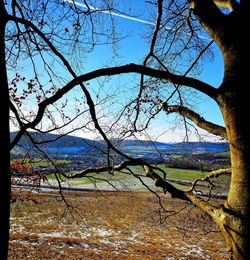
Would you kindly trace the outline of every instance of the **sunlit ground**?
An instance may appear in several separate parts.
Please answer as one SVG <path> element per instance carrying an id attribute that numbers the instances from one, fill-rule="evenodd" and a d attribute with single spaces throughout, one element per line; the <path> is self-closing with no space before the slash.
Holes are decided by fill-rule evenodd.
<path id="1" fill-rule="evenodd" d="M 20 202 L 12 204 L 11 219 L 11 237 L 9 259 L 167 259 L 226 259 L 226 253 L 225 244 L 221 234 L 207 217 L 197 209 L 165 196 L 162 202 L 168 212 L 162 210 L 154 195 L 144 192 L 107 192 L 101 193 L 88 192 L 65 194 L 67 205 L 59 194 L 51 193 L 35 195 L 40 204 L 35 204 L 31 202 Z M 174 214 L 174 210 L 179 211 L 183 209 L 178 215 Z"/>

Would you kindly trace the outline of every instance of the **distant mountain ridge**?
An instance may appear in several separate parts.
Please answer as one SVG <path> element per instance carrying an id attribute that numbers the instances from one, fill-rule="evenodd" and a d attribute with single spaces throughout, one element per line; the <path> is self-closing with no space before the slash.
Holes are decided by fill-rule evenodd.
<path id="1" fill-rule="evenodd" d="M 84 138 L 68 135 L 63 135 L 46 133 L 44 134 L 36 132 L 29 132 L 29 133 L 32 137 L 33 140 L 42 144 L 39 144 L 39 146 L 50 147 L 58 148 L 67 146 L 68 147 L 82 146 L 80 147 L 88 146 L 94 146 L 100 144 L 98 141 L 96 141 Z M 28 147 L 32 145 L 30 139 L 25 134 L 20 140 L 18 143 L 18 146 Z M 11 140 L 13 140 L 18 132 L 11 132 L 10 137 Z"/>
<path id="2" fill-rule="evenodd" d="M 114 145 L 119 147 L 124 153 L 129 153 L 134 154 L 146 152 L 148 153 L 150 152 L 155 153 L 157 150 L 161 152 L 168 151 L 179 153 L 180 152 L 202 153 L 217 152 L 227 151 L 229 148 L 227 143 L 196 142 L 167 143 L 144 140 L 124 140 L 120 142 L 117 140 L 113 140 Z M 88 152 L 101 149 L 105 149 L 106 145 L 105 145 L 104 141 L 92 140 L 84 138 L 68 135 L 64 135 L 62 136 L 54 134 L 43 134 L 36 132 L 30 132 L 30 134 L 35 141 L 41 143 L 37 146 L 43 149 L 48 152 L 67 153 L 71 153 Z M 20 140 L 17 146 L 19 149 L 32 147 L 32 144 L 27 136 L 23 136 Z M 12 141 L 18 132 L 12 132 L 10 136 Z M 46 143 L 45 141 L 50 141 Z"/>

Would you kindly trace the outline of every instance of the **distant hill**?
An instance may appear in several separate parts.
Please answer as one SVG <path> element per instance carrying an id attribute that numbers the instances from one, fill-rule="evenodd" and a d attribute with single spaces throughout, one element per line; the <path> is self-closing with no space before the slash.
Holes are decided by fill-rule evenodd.
<path id="1" fill-rule="evenodd" d="M 179 143 L 171 144 L 172 147 L 171 148 L 172 150 L 176 150 L 185 152 L 202 153 L 206 153 L 219 152 L 228 151 L 229 149 L 228 143 L 223 142 L 219 143 L 205 142 L 181 142 L 183 143 Z"/>
<path id="2" fill-rule="evenodd" d="M 68 135 L 43 134 L 36 132 L 29 132 L 33 140 L 38 143 L 37 146 L 46 152 L 53 153 L 59 153 L 68 154 L 66 153 L 72 154 L 81 152 L 86 151 L 86 152 L 93 151 L 104 148 L 103 144 L 97 141 Z M 24 135 L 20 140 L 15 148 L 16 150 L 29 149 L 33 149 L 34 147 L 28 136 Z M 17 133 L 13 131 L 10 136 L 11 140 L 13 140 Z"/>
<path id="3" fill-rule="evenodd" d="M 152 153 L 152 155 L 159 152 L 176 153 L 206 153 L 227 151 L 229 149 L 227 143 L 194 142 L 183 143 L 168 143 L 158 142 L 143 140 L 123 140 L 122 142 L 118 142 L 118 140 L 113 140 L 114 145 L 120 149 L 125 153 L 133 155 L 142 154 L 140 155 Z M 36 132 L 30 132 L 30 134 L 35 141 L 39 143 L 38 147 L 49 153 L 75 154 L 85 152 L 96 152 L 100 149 L 105 149 L 105 145 L 104 141 L 92 140 L 84 138 L 73 136 L 67 135 L 63 136 L 52 134 L 43 134 Z M 27 136 L 23 136 L 20 140 L 18 144 L 15 149 L 19 151 L 23 149 L 32 149 L 33 145 L 32 144 Z M 11 132 L 11 140 L 13 140 L 16 135 L 16 132 Z"/>
<path id="4" fill-rule="evenodd" d="M 132 154 L 139 154 L 144 155 L 145 153 L 150 154 L 148 153 L 155 154 L 159 154 L 159 152 L 163 153 L 172 154 L 181 154 L 190 153 L 197 154 L 208 153 L 212 153 L 228 151 L 229 147 L 227 143 L 222 143 L 200 142 L 191 142 L 171 143 L 167 143 L 147 141 L 132 141 L 128 140 L 130 141 L 123 141 L 120 147 L 120 149 L 124 152 Z"/>
<path id="5" fill-rule="evenodd" d="M 36 132 L 30 132 L 29 134 L 31 135 L 33 140 L 37 142 L 42 142 L 44 143 L 40 145 L 51 147 L 56 147 L 75 146 L 83 146 L 94 145 L 98 142 L 92 140 L 78 137 L 69 135 L 64 135 L 50 134 L 48 133 L 44 134 Z M 20 140 L 18 144 L 18 146 L 23 146 L 27 147 L 31 146 L 31 144 L 30 139 L 26 136 L 24 135 Z M 12 132 L 10 136 L 11 140 L 13 140 L 17 133 L 18 132 Z"/>

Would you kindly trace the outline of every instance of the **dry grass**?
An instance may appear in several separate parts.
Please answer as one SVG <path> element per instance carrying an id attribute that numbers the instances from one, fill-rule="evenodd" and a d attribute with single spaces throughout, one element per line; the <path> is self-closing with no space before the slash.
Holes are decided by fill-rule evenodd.
<path id="1" fill-rule="evenodd" d="M 12 205 L 11 224 L 12 222 L 9 259 L 139 259 L 226 259 L 225 244 L 220 232 L 213 232 L 215 228 L 209 218 L 205 216 L 195 208 L 184 204 L 177 200 L 172 200 L 167 197 L 163 197 L 163 203 L 169 213 L 161 211 L 154 195 L 144 192 L 118 192 L 95 193 L 70 193 L 65 195 L 68 207 L 58 194 L 52 193 L 36 195 L 40 203 L 36 205 L 29 202 L 21 204 L 17 203 Z M 185 207 L 178 215 L 165 218 L 168 214 L 173 214 L 173 210 L 177 211 Z"/>

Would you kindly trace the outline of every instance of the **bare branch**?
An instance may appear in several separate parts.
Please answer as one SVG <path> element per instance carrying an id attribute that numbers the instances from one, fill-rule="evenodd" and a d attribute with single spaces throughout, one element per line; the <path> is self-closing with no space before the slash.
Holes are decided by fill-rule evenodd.
<path id="1" fill-rule="evenodd" d="M 174 74 L 168 71 L 159 70 L 148 67 L 144 67 L 144 66 L 131 63 L 126 65 L 114 67 L 99 69 L 83 75 L 79 76 L 78 79 L 80 81 L 87 81 L 98 77 L 105 76 L 109 76 L 122 74 L 129 73 L 138 73 L 142 74 L 156 78 L 165 80 L 169 82 L 169 83 L 173 83 L 193 88 L 205 94 L 214 99 L 218 91 L 212 86 L 206 83 L 196 79 L 179 75 Z M 75 81 L 70 84 L 75 84 Z M 70 89 L 74 87 L 72 86 Z"/>
<path id="2" fill-rule="evenodd" d="M 79 173 L 74 173 L 70 175 L 67 176 L 68 179 L 72 179 L 84 177 L 88 174 L 91 173 L 99 173 L 111 171 L 116 172 L 120 171 L 124 169 L 129 166 L 132 166 L 141 165 L 142 161 L 143 160 L 137 159 L 133 159 L 131 160 L 127 160 L 122 162 L 118 165 L 114 165 L 112 168 L 109 164 L 109 166 L 98 167 L 94 168 L 95 167 L 85 169 L 85 170 Z"/>
<path id="3" fill-rule="evenodd" d="M 204 177 L 195 179 L 192 184 L 192 188 L 191 186 L 190 191 L 194 190 L 196 184 L 199 182 L 209 181 L 212 178 L 217 178 L 223 175 L 230 175 L 231 173 L 231 169 L 229 168 L 225 168 L 227 169 L 221 169 L 213 171 L 205 175 Z"/>
<path id="4" fill-rule="evenodd" d="M 207 131 L 212 134 L 220 136 L 226 139 L 228 139 L 227 135 L 226 130 L 225 128 L 219 125 L 217 125 L 211 122 L 207 121 L 197 113 L 193 111 L 186 107 L 182 106 L 174 105 L 168 106 L 166 102 L 162 103 L 161 104 L 161 105 L 166 113 L 171 113 L 175 112 L 180 114 L 180 115 L 184 116 L 193 122 L 199 127 Z"/>
<path id="5" fill-rule="evenodd" d="M 163 0 L 158 0 L 157 6 L 158 12 L 156 23 L 153 34 L 151 42 L 150 50 L 148 54 L 145 58 L 143 62 L 143 66 L 146 67 L 147 65 L 147 63 L 151 56 L 154 57 L 154 50 L 156 43 L 158 33 L 160 29 L 161 22 L 162 16 Z M 138 100 L 141 98 L 143 90 L 144 80 L 144 75 L 142 72 L 141 76 L 140 85 L 140 89 L 138 95 Z M 136 123 L 139 116 L 139 106 L 137 103 L 137 110 L 136 117 L 134 121 L 134 127 L 136 130 Z"/>
<path id="6" fill-rule="evenodd" d="M 206 212 L 211 216 L 215 218 L 215 214 L 216 215 L 220 209 L 209 202 L 204 200 L 196 195 L 191 192 L 193 191 L 184 191 L 177 188 L 170 184 L 166 179 L 161 177 L 155 170 L 159 170 L 158 168 L 147 164 L 144 160 L 140 159 L 134 159 L 128 160 L 122 162 L 118 165 L 112 166 L 114 167 L 107 166 L 95 168 L 89 168 L 79 173 L 74 173 L 70 175 L 65 175 L 66 178 L 71 179 L 83 177 L 87 177 L 87 174 L 94 173 L 99 173 L 106 172 L 111 169 L 114 173 L 116 171 L 120 171 L 126 169 L 130 166 L 142 166 L 145 172 L 146 176 L 154 180 L 156 187 L 159 187 L 163 189 L 164 193 L 168 192 L 172 198 L 177 198 L 192 203 Z"/>
<path id="7" fill-rule="evenodd" d="M 155 182 L 156 187 L 161 187 L 165 193 L 168 192 L 170 193 L 172 198 L 178 198 L 186 201 L 190 201 L 190 200 L 186 194 L 185 193 L 185 192 L 176 188 L 171 184 L 164 179 L 158 174 L 154 171 L 150 165 L 145 165 L 147 164 L 143 165 L 146 175 L 147 176 L 154 180 Z"/>
<path id="8" fill-rule="evenodd" d="M 50 48 L 53 53 L 60 59 L 73 77 L 74 79 L 65 86 L 54 95 L 40 103 L 36 118 L 31 122 L 24 125 L 18 133 L 15 138 L 11 145 L 11 150 L 17 143 L 21 137 L 28 128 L 35 128 L 39 124 L 42 119 L 46 109 L 48 105 L 52 104 L 59 99 L 76 85 L 80 85 L 83 92 L 86 98 L 90 113 L 96 129 L 97 129 L 107 143 L 109 148 L 111 148 L 119 154 L 123 156 L 128 159 L 130 158 L 118 150 L 114 147 L 100 126 L 96 116 L 95 106 L 90 94 L 86 87 L 84 86 L 83 82 L 92 79 L 102 76 L 113 75 L 125 73 L 135 72 L 158 78 L 163 79 L 175 84 L 188 86 L 203 92 L 213 98 L 214 98 L 216 93 L 216 89 L 209 85 L 196 79 L 177 75 L 173 74 L 168 71 L 157 70 L 143 66 L 134 64 L 129 64 L 124 66 L 102 69 L 97 70 L 78 77 L 77 76 L 68 62 L 65 58 L 46 37 L 35 25 L 30 22 L 23 19 L 17 17 L 9 16 L 9 19 L 23 24 L 28 27 L 32 28 L 44 41 Z"/>
<path id="9" fill-rule="evenodd" d="M 23 126 L 23 129 L 19 132 L 14 140 L 11 145 L 11 149 L 16 145 L 18 141 L 26 129 L 30 128 L 32 129 L 39 124 L 42 119 L 47 106 L 51 105 L 76 86 L 80 84 L 88 101 L 88 103 L 93 120 L 94 120 L 93 116 L 95 115 L 94 104 L 89 93 L 85 87 L 80 83 L 100 77 L 105 76 L 109 76 L 122 74 L 129 73 L 142 73 L 145 75 L 161 79 L 164 79 L 171 83 L 187 86 L 197 90 L 209 96 L 214 99 L 216 97 L 217 91 L 215 88 L 208 84 L 199 80 L 192 78 L 173 74 L 167 71 L 164 71 L 142 66 L 143 65 L 131 64 L 126 65 L 100 69 L 84 74 L 72 80 L 58 91 L 52 96 L 46 99 L 39 104 L 39 108 L 35 119 L 31 122 Z"/>
<path id="10" fill-rule="evenodd" d="M 223 213 L 222 211 L 221 213 L 221 208 L 214 205 L 209 202 L 204 200 L 198 196 L 193 194 L 192 191 L 183 191 L 175 187 L 162 178 L 154 171 L 152 169 L 150 165 L 144 165 L 144 168 L 147 176 L 151 177 L 155 182 L 156 187 L 162 187 L 165 192 L 169 192 L 170 193 L 172 198 L 176 198 L 193 203 L 196 206 L 204 211 L 208 214 L 213 218 L 216 219 L 218 215 Z"/>
<path id="11" fill-rule="evenodd" d="M 21 128 L 23 124 L 24 124 L 20 118 L 17 110 L 13 103 L 12 103 L 10 99 L 9 102 L 10 109 L 14 114 L 18 123 Z"/>
<path id="12" fill-rule="evenodd" d="M 23 24 L 27 27 L 29 27 L 34 30 L 34 32 L 38 34 L 44 41 L 49 47 L 51 50 L 62 62 L 74 79 L 76 85 L 80 85 L 83 92 L 86 98 L 90 113 L 96 129 L 97 129 L 103 138 L 106 142 L 109 148 L 111 148 L 119 154 L 128 159 L 130 157 L 122 153 L 114 147 L 100 126 L 96 116 L 95 106 L 90 94 L 86 87 L 84 85 L 82 81 L 78 78 L 76 74 L 65 57 L 60 53 L 49 39 L 45 36 L 43 32 L 38 29 L 34 24 L 26 20 L 21 18 L 15 17 L 9 15 L 9 20 Z M 35 128 L 42 119 L 47 106 L 51 104 L 56 101 L 53 101 L 53 97 L 46 99 L 43 105 L 39 104 L 38 112 L 36 118 L 32 122 L 27 124 L 22 127 L 11 144 L 10 147 L 10 151 L 14 147 L 28 128 Z M 59 96 L 57 100 L 62 97 L 66 92 Z"/>
<path id="13" fill-rule="evenodd" d="M 189 68 L 184 74 L 185 77 L 194 67 L 198 62 L 199 61 L 201 57 L 213 43 L 215 41 L 211 40 L 207 46 L 202 50 L 194 61 Z"/>

